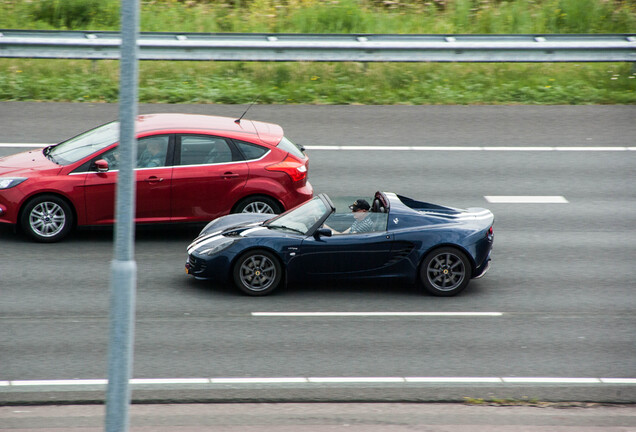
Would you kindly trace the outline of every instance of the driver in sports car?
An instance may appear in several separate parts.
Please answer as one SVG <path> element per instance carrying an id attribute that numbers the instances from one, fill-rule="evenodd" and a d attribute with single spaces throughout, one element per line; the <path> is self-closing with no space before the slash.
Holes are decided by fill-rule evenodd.
<path id="1" fill-rule="evenodd" d="M 373 220 L 367 216 L 369 216 L 370 204 L 364 199 L 359 199 L 349 206 L 349 209 L 353 212 L 353 216 L 355 220 L 351 226 L 342 232 L 337 231 L 325 224 L 324 227 L 332 230 L 334 234 L 362 233 L 371 231 L 373 228 Z"/>

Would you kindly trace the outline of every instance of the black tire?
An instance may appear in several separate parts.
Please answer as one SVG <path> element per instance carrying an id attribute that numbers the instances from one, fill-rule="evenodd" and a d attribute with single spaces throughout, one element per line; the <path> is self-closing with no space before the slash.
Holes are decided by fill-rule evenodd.
<path id="1" fill-rule="evenodd" d="M 50 243 L 59 241 L 66 237 L 71 231 L 73 227 L 74 219 L 72 210 L 68 203 L 60 197 L 55 195 L 42 195 L 34 198 L 27 202 L 22 211 L 20 221 L 22 230 L 32 239 L 39 242 Z"/>
<path id="2" fill-rule="evenodd" d="M 472 269 L 470 262 L 464 252 L 452 247 L 443 247 L 430 252 L 424 259 L 421 265 L 419 274 L 421 283 L 426 291 L 431 294 L 437 296 L 453 296 L 464 290 L 470 281 Z"/>
<path id="3" fill-rule="evenodd" d="M 282 279 L 282 267 L 278 259 L 272 253 L 262 250 L 253 250 L 246 253 L 239 258 L 234 265 L 233 272 L 233 279 L 236 286 L 244 293 L 251 296 L 263 296 L 272 292 L 280 283 Z"/>
<path id="4" fill-rule="evenodd" d="M 233 209 L 232 213 L 259 213 L 278 214 L 282 212 L 282 209 L 279 203 L 275 200 L 266 196 L 259 195 L 255 196 L 251 196 L 243 199 Z"/>

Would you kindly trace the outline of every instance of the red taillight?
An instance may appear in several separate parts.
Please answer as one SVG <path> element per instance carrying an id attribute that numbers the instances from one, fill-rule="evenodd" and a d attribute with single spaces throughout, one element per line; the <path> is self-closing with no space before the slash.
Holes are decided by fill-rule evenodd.
<path id="1" fill-rule="evenodd" d="M 284 172 L 290 176 L 293 181 L 298 181 L 306 178 L 307 174 L 307 168 L 304 162 L 301 162 L 291 156 L 288 155 L 284 160 L 278 163 L 265 167 L 266 170 L 273 171 L 279 171 Z"/>
<path id="2" fill-rule="evenodd" d="M 494 226 L 491 226 L 488 231 L 488 235 L 491 236 L 492 236 L 494 232 L 493 227 Z"/>

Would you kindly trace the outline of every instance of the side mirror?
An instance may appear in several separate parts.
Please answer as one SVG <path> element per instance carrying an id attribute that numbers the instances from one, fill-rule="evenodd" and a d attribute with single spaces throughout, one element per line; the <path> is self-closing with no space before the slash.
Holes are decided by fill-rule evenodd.
<path id="1" fill-rule="evenodd" d="M 314 237 L 317 239 L 322 236 L 329 237 L 333 236 L 332 235 L 332 233 L 331 229 L 325 228 L 320 228 L 315 232 Z"/>
<path id="2" fill-rule="evenodd" d="M 103 173 L 108 171 L 109 170 L 109 166 L 107 161 L 103 159 L 98 159 L 100 160 L 95 161 L 95 165 L 97 172 Z"/>

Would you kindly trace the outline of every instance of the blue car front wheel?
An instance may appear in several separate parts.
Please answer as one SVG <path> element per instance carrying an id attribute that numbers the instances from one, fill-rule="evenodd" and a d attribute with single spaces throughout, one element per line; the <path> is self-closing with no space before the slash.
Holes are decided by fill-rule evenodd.
<path id="1" fill-rule="evenodd" d="M 254 250 L 246 253 L 239 258 L 236 262 L 233 269 L 233 277 L 235 285 L 245 294 L 253 296 L 262 296 L 271 293 L 279 284 L 282 278 L 282 268 L 280 262 L 272 253 L 262 250 Z"/>
<path id="2" fill-rule="evenodd" d="M 430 252 L 424 259 L 420 268 L 420 280 L 428 293 L 438 296 L 452 296 L 457 294 L 463 290 L 469 283 L 471 276 L 471 266 L 469 261 L 465 254 L 459 250 L 451 247 L 445 247 Z"/>

